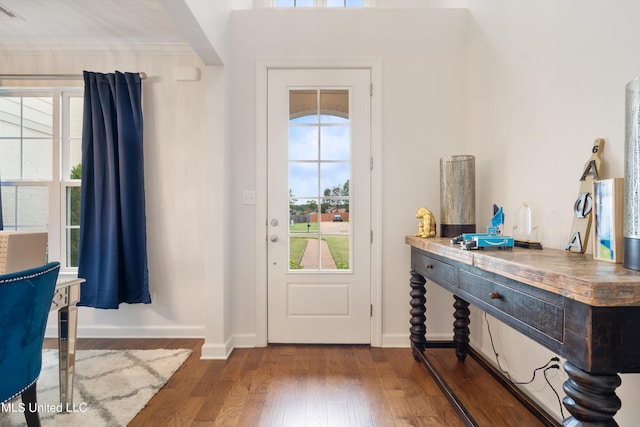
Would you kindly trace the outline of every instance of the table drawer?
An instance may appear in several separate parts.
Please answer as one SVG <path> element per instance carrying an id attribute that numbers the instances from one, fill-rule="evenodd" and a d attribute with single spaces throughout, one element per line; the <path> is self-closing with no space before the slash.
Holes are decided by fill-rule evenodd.
<path id="1" fill-rule="evenodd" d="M 457 268 L 451 265 L 434 258 L 416 250 L 412 257 L 412 268 L 426 278 L 436 282 L 442 285 L 448 285 L 455 286 L 456 282 Z"/>
<path id="2" fill-rule="evenodd" d="M 564 311 L 563 307 L 554 304 L 505 285 L 466 271 L 460 271 L 458 288 L 476 299 L 469 301 L 486 310 L 491 314 L 516 327 L 526 324 L 536 330 L 560 342 L 563 342 Z"/>

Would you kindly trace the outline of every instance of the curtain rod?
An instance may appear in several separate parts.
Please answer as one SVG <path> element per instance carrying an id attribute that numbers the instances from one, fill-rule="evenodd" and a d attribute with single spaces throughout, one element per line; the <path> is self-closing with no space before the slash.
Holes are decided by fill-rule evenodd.
<path id="1" fill-rule="evenodd" d="M 8 74 L 0 74 L 0 80 L 12 79 L 13 80 L 68 80 L 83 79 L 83 74 L 54 74 L 32 75 Z M 139 73 L 141 79 L 143 80 L 147 78 L 147 75 L 144 71 Z"/>

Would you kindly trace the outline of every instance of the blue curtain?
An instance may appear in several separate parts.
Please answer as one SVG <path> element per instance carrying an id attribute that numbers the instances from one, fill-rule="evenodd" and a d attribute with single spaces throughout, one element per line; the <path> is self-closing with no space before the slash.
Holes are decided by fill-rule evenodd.
<path id="1" fill-rule="evenodd" d="M 148 278 L 143 157 L 143 119 L 141 105 L 142 88 L 139 73 L 113 73 L 105 74 L 84 71 L 84 116 L 82 142 L 82 174 L 79 261 L 78 276 L 86 280 L 81 289 L 81 297 L 78 305 L 109 309 L 118 308 L 120 303 L 151 303 Z"/>

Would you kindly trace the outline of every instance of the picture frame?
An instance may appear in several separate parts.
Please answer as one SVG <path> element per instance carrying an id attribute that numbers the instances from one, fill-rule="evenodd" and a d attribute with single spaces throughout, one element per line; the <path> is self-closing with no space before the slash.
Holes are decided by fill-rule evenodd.
<path id="1" fill-rule="evenodd" d="M 593 182 L 593 211 L 592 215 L 593 227 L 593 257 L 597 260 L 619 263 L 623 262 L 623 222 L 624 200 L 624 178 L 611 178 Z"/>

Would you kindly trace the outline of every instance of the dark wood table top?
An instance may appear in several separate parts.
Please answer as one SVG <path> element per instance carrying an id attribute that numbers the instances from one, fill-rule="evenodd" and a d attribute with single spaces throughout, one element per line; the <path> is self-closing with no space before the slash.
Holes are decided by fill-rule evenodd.
<path id="1" fill-rule="evenodd" d="M 611 307 L 618 306 L 640 306 L 640 272 L 625 268 L 620 264 L 594 260 L 592 254 L 581 254 L 555 249 L 525 249 L 516 247 L 508 250 L 489 249 L 483 250 L 463 250 L 457 245 L 450 244 L 450 238 L 422 238 L 406 235 L 405 242 L 413 247 L 490 272 L 593 306 Z"/>

